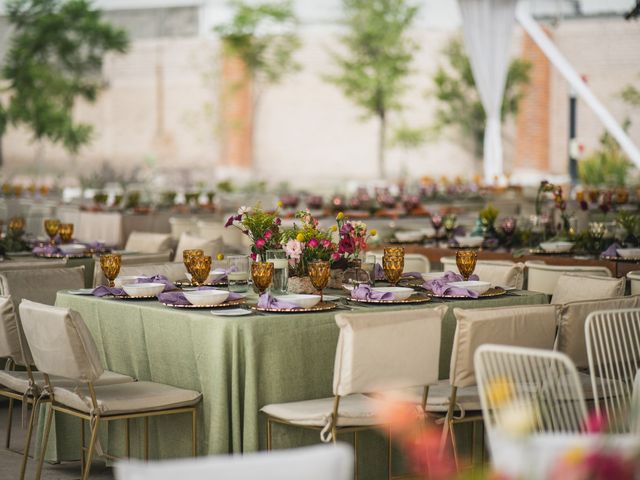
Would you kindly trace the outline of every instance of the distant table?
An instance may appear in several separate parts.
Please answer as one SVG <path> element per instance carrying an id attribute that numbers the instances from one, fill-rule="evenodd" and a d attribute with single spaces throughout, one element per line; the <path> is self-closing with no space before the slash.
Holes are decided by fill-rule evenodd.
<path id="1" fill-rule="evenodd" d="M 339 330 L 333 317 L 342 310 L 309 314 L 256 314 L 240 317 L 215 316 L 210 310 L 201 311 L 168 308 L 155 301 L 122 301 L 75 295 L 59 292 L 56 305 L 75 309 L 82 315 L 95 339 L 106 369 L 140 378 L 203 392 L 203 400 L 199 415 L 199 454 L 215 454 L 250 452 L 265 448 L 265 422 L 258 410 L 266 404 L 327 397 L 331 396 L 335 351 Z M 479 300 L 453 300 L 445 302 L 450 307 L 443 323 L 439 376 L 447 378 L 456 322 L 452 308 L 483 308 L 547 303 L 547 296 L 538 293 L 517 291 L 504 296 Z M 151 458 L 165 458 L 187 455 L 189 451 L 189 420 L 174 417 L 153 421 Z M 78 422 L 63 417 L 57 419 L 47 455 L 52 460 L 78 459 Z M 362 435 L 362 478 L 386 478 L 385 439 L 380 434 Z M 281 448 L 319 442 L 318 433 L 278 427 L 274 431 L 274 445 Z M 108 447 L 118 453 L 124 441 L 120 431 L 114 436 L 109 429 Z M 354 305 L 353 312 L 401 310 L 398 305 L 389 307 Z M 432 308 L 444 302 L 434 300 L 428 303 L 406 308 Z"/>

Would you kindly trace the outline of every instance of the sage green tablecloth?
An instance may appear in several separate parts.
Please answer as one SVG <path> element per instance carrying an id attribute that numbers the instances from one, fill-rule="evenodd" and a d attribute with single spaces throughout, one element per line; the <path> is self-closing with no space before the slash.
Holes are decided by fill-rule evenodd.
<path id="1" fill-rule="evenodd" d="M 71 295 L 60 291 L 56 305 L 74 308 L 83 316 L 96 341 L 106 368 L 138 378 L 201 391 L 204 396 L 199 415 L 199 453 L 206 454 L 253 451 L 265 448 L 265 421 L 258 413 L 260 408 L 269 403 L 295 401 L 331 396 L 334 355 L 339 331 L 334 321 L 335 311 L 311 314 L 254 315 L 239 317 L 216 317 L 212 312 L 168 308 L 155 301 L 123 301 Z M 444 319 L 440 365 L 440 378 L 447 378 L 455 325 L 453 307 L 474 308 L 547 303 L 546 295 L 530 292 L 517 292 L 493 299 L 448 301 L 449 311 Z M 163 458 L 189 455 L 189 418 L 175 417 L 153 421 L 151 458 Z M 78 459 L 79 421 L 57 418 L 48 451 L 48 460 Z M 377 435 L 361 439 L 362 451 L 369 453 L 365 466 L 375 472 L 361 478 L 383 478 L 385 471 L 384 437 Z M 318 432 L 305 432 L 281 426 L 274 431 L 274 446 L 278 448 L 318 442 Z M 108 447 L 117 454 L 124 438 L 109 429 Z M 359 306 L 353 311 L 398 310 L 398 306 Z M 433 301 L 412 308 L 431 308 L 441 302 Z"/>

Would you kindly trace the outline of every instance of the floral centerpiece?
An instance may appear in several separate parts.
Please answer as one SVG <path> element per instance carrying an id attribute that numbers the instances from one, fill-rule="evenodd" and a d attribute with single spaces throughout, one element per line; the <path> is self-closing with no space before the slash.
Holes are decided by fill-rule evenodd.
<path id="1" fill-rule="evenodd" d="M 238 210 L 237 214 L 229 217 L 225 225 L 227 228 L 232 226 L 238 228 L 241 232 L 249 237 L 251 241 L 251 257 L 254 261 L 258 260 L 262 262 L 266 262 L 266 251 L 270 249 L 278 249 L 281 247 L 280 242 L 280 230 L 281 220 L 278 215 L 278 211 L 269 212 L 262 209 L 259 203 L 256 207 L 250 208 L 243 206 Z"/>
<path id="2" fill-rule="evenodd" d="M 364 222 L 358 221 L 352 221 L 345 218 L 344 214 L 341 212 L 336 215 L 337 226 L 333 230 L 337 230 L 339 235 L 338 252 L 339 256 L 349 261 L 359 259 L 362 253 L 366 251 L 368 242 L 370 238 L 378 235 L 375 229 L 368 231 L 367 226 Z"/>

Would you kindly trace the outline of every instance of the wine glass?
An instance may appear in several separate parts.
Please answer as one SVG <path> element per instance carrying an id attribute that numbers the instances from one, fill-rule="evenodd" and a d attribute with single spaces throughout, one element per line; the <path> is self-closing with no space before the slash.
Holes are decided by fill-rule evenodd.
<path id="1" fill-rule="evenodd" d="M 382 262 L 383 269 L 387 280 L 392 286 L 396 286 L 400 279 L 404 270 L 404 248 L 400 247 L 385 247 Z"/>
<path id="2" fill-rule="evenodd" d="M 274 264 L 271 262 L 253 262 L 251 266 L 251 272 L 253 283 L 258 291 L 259 295 L 263 294 L 271 284 L 273 276 L 274 268 Z"/>
<path id="3" fill-rule="evenodd" d="M 190 259 L 190 264 L 192 279 L 192 283 L 199 287 L 206 283 L 207 280 L 211 271 L 212 261 L 212 256 L 195 256 Z"/>
<path id="4" fill-rule="evenodd" d="M 193 258 L 204 256 L 204 253 L 202 249 L 188 249 L 183 251 L 183 262 L 188 273 L 192 275 L 191 266 L 191 262 Z"/>
<path id="5" fill-rule="evenodd" d="M 460 273 L 463 277 L 465 281 L 468 281 L 470 277 L 473 273 L 475 269 L 477 261 L 477 252 L 474 250 L 469 249 L 465 250 L 458 250 L 456 253 L 456 264 Z"/>
<path id="6" fill-rule="evenodd" d="M 435 231 L 435 235 L 436 247 L 438 246 L 439 242 L 439 231 L 442 226 L 443 219 L 441 215 L 437 213 L 435 213 L 430 216 L 432 227 L 433 227 Z"/>
<path id="7" fill-rule="evenodd" d="M 70 223 L 62 223 L 64 224 L 60 224 L 59 230 L 59 234 L 63 243 L 68 243 L 72 240 L 74 231 L 74 224 Z"/>
<path id="8" fill-rule="evenodd" d="M 24 233 L 25 228 L 26 224 L 24 217 L 12 217 L 9 222 L 9 229 L 12 234 L 17 235 Z"/>
<path id="9" fill-rule="evenodd" d="M 501 223 L 501 228 L 506 238 L 505 243 L 505 247 L 510 248 L 513 240 L 513 236 L 516 230 L 517 222 L 516 218 L 512 217 L 505 217 Z"/>
<path id="10" fill-rule="evenodd" d="M 59 219 L 44 219 L 44 227 L 47 234 L 50 238 L 51 245 L 55 245 L 55 238 L 59 231 L 61 223 Z"/>
<path id="11" fill-rule="evenodd" d="M 319 302 L 323 302 L 323 289 L 326 288 L 330 275 L 330 262 L 328 261 L 316 260 L 318 261 L 313 261 L 308 264 L 308 269 L 310 280 L 312 284 L 315 289 L 319 290 L 321 298 Z"/>
<path id="12" fill-rule="evenodd" d="M 100 256 L 100 265 L 103 273 L 109 282 L 109 287 L 111 288 L 115 287 L 114 279 L 118 276 L 121 266 L 121 255 L 117 254 L 105 254 Z"/>

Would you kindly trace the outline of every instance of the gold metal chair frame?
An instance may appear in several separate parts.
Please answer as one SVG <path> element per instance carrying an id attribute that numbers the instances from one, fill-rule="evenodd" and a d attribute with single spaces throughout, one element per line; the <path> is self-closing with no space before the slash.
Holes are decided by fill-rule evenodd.
<path id="1" fill-rule="evenodd" d="M 414 477 L 412 475 L 408 475 L 393 476 L 392 469 L 392 446 L 391 425 L 344 426 L 342 427 L 337 426 L 337 422 L 340 402 L 340 396 L 335 394 L 334 398 L 333 409 L 331 417 L 331 429 L 332 441 L 335 445 L 339 434 L 353 433 L 354 447 L 354 471 L 355 479 L 359 480 L 358 461 L 358 433 L 362 431 L 386 429 L 388 437 L 387 450 L 388 479 L 390 480 Z M 267 451 L 271 451 L 273 445 L 272 428 L 273 424 L 280 424 L 310 430 L 321 431 L 326 427 L 322 426 L 302 425 L 290 422 L 267 414 Z M 426 407 L 429 389 L 429 386 L 424 386 L 421 406 L 424 413 Z"/>
<path id="2" fill-rule="evenodd" d="M 191 413 L 192 421 L 192 456 L 197 457 L 197 404 L 192 406 L 131 413 L 124 413 L 102 416 L 98 414 L 93 415 L 56 403 L 53 393 L 53 388 L 48 374 L 44 374 L 45 380 L 49 394 L 47 401 L 51 404 L 46 416 L 45 425 L 38 462 L 36 480 L 40 480 L 43 466 L 44 458 L 54 412 L 61 412 L 79 418 L 81 422 L 81 458 L 82 480 L 88 480 L 91 466 L 97 442 L 97 436 L 100 423 L 118 420 L 126 420 L 125 430 L 127 458 L 130 456 L 130 419 L 144 418 L 144 459 L 149 460 L 149 444 L 148 421 L 150 417 L 185 413 Z M 93 383 L 88 382 L 87 386 L 90 394 L 94 411 L 98 411 L 98 403 Z M 89 422 L 91 434 L 89 446 L 85 448 L 85 421 Z M 28 436 L 30 437 L 33 425 L 33 414 L 30 420 Z M 110 459 L 117 459 L 118 457 L 104 453 L 104 457 Z"/>

